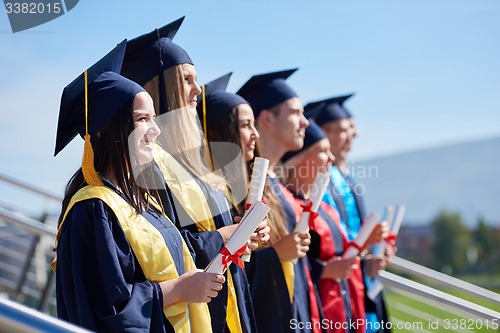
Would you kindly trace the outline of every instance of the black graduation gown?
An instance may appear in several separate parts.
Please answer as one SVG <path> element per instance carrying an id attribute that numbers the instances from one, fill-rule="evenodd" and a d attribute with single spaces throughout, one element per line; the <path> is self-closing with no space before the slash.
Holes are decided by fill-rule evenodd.
<path id="1" fill-rule="evenodd" d="M 164 205 L 172 208 L 175 224 L 180 231 L 195 262 L 196 266 L 201 269 L 205 269 L 208 265 L 217 255 L 224 245 L 223 239 L 217 231 L 213 231 L 199 232 L 195 223 L 183 208 L 181 203 L 171 193 L 167 183 L 165 189 L 170 202 Z M 232 275 L 237 300 L 241 326 L 244 333 L 252 333 L 257 331 L 256 324 L 250 292 L 249 285 L 245 272 L 237 265 L 231 264 L 229 269 Z M 227 200 L 223 191 L 214 191 L 213 188 L 197 178 L 195 178 L 203 193 L 212 212 L 224 212 L 213 217 L 214 224 L 217 229 L 226 226 L 233 224 L 232 214 L 226 208 Z M 228 291 L 227 286 L 219 292 L 219 296 L 213 299 L 208 304 L 211 317 L 212 327 L 214 333 L 223 333 L 226 329 L 226 314 Z M 227 282 L 227 271 L 225 274 Z"/>
<path id="2" fill-rule="evenodd" d="M 277 254 L 274 249 L 271 247 L 255 251 L 252 255 L 250 263 L 246 267 L 251 287 L 252 297 L 259 332 L 279 333 L 284 332 L 312 332 L 307 327 L 301 328 L 297 323 L 311 323 L 308 289 L 308 285 L 305 270 L 309 265 L 307 257 L 299 259 L 294 266 L 294 300 L 291 304 L 282 267 Z M 282 207 L 289 232 L 293 232 L 296 224 L 296 214 L 282 192 L 277 178 L 268 177 L 268 180 Z"/>
<path id="3" fill-rule="evenodd" d="M 58 317 L 97 332 L 175 332 L 163 313 L 162 293 L 159 284 L 147 281 L 118 220 L 110 208 L 101 199 L 90 199 L 75 204 L 67 216 L 62 229 L 57 250 L 56 291 Z M 179 275 L 184 274 L 182 246 L 182 240 L 174 226 L 162 216 L 151 209 L 142 214 L 163 236 L 173 259 Z M 114 188 L 110 184 L 105 185 Z"/>

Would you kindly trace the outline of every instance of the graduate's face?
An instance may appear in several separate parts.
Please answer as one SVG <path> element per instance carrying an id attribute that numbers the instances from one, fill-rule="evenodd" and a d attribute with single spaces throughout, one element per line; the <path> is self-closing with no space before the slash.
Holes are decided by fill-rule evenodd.
<path id="1" fill-rule="evenodd" d="M 330 149 L 330 143 L 328 139 L 329 138 L 327 138 L 320 140 L 317 144 L 316 153 L 315 158 L 317 162 L 319 172 L 327 172 L 333 164 L 335 158 Z"/>
<path id="2" fill-rule="evenodd" d="M 330 150 L 330 145 L 329 140 L 326 138 L 317 142 L 307 149 L 304 153 L 305 155 L 303 160 L 299 163 L 299 167 L 303 168 L 307 168 L 307 172 L 308 178 L 313 179 L 315 178 L 318 172 L 327 172 L 332 165 L 335 158 Z M 304 175 L 304 171 L 300 174 Z"/>
<path id="3" fill-rule="evenodd" d="M 153 158 L 152 155 L 153 145 L 155 142 L 157 137 L 161 132 L 154 120 L 155 118 L 155 113 L 152 99 L 147 92 L 140 92 L 135 97 L 133 103 L 133 114 L 134 128 L 132 140 L 134 144 L 135 156 L 139 164 L 146 164 L 151 162 Z"/>
<path id="4" fill-rule="evenodd" d="M 197 97 L 201 92 L 200 88 L 196 81 L 197 75 L 196 71 L 194 66 L 190 64 L 183 64 L 181 65 L 184 78 L 184 86 L 185 96 L 187 104 L 191 109 L 195 109 L 197 105 Z M 195 115 L 197 110 L 194 110 Z"/>
<path id="5" fill-rule="evenodd" d="M 352 116 L 349 120 L 351 127 L 351 135 L 353 140 L 357 137 L 359 133 L 358 128 L 357 128 L 355 119 Z"/>
<path id="6" fill-rule="evenodd" d="M 255 121 L 253 111 L 248 104 L 240 104 L 238 107 L 238 119 L 239 125 L 240 143 L 243 157 L 245 161 L 249 161 L 253 159 L 257 139 L 259 138 L 259 134 L 255 126 Z"/>
<path id="7" fill-rule="evenodd" d="M 282 144 L 286 152 L 292 151 L 296 151 L 302 148 L 305 135 L 305 130 L 309 125 L 309 121 L 303 115 L 304 110 L 301 102 L 298 96 L 285 101 L 279 105 L 279 112 L 277 115 L 271 114 L 273 117 L 273 134 L 276 140 Z"/>
<path id="8" fill-rule="evenodd" d="M 349 119 L 341 119 L 326 123 L 322 127 L 329 140 L 331 148 L 331 151 L 336 158 L 341 159 L 345 159 L 351 147 L 352 139 L 353 135 L 352 134 L 351 124 Z"/>

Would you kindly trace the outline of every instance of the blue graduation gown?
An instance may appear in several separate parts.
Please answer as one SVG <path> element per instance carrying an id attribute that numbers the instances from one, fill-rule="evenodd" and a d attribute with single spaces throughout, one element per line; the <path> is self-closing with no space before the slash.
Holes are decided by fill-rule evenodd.
<path id="1" fill-rule="evenodd" d="M 163 313 L 163 297 L 159 284 L 147 281 L 120 224 L 109 207 L 99 199 L 90 199 L 75 204 L 69 213 L 63 226 L 57 249 L 56 292 L 57 302 L 57 310 L 59 318 L 98 332 L 175 332 Z M 142 214 L 163 236 L 173 259 L 179 275 L 184 274 L 182 247 L 182 240 L 174 226 L 162 216 L 151 209 Z M 110 184 L 105 184 L 113 189 Z"/>

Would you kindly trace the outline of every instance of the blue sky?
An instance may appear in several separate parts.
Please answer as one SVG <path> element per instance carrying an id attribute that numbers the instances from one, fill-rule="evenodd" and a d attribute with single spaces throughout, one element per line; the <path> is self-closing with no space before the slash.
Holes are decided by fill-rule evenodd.
<path id="1" fill-rule="evenodd" d="M 235 92 L 251 75 L 295 67 L 301 68 L 288 80 L 305 102 L 352 92 L 357 94 L 346 104 L 357 118 L 361 134 L 353 150 L 353 159 L 364 159 L 452 143 L 500 136 L 500 42 L 500 2 L 496 0 L 350 1 L 327 0 L 305 1 L 223 1 L 217 0 L 192 2 L 178 1 L 123 1 L 113 0 L 94 2 L 81 0 L 73 10 L 52 21 L 24 32 L 12 34 L 4 7 L 0 8 L 0 99 L 2 103 L 0 123 L 0 172 L 59 193 L 81 161 L 83 142 L 78 138 L 55 159 L 53 154 L 59 104 L 62 90 L 69 82 L 125 38 L 133 38 L 185 15 L 186 20 L 174 40 L 187 50 L 195 63 L 200 83 L 204 83 L 230 71 L 234 72 L 228 89 Z"/>

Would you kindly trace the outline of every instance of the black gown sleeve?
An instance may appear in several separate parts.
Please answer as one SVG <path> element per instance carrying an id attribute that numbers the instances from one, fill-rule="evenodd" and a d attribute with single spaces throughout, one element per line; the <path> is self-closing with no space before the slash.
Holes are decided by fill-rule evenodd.
<path id="1" fill-rule="evenodd" d="M 246 263 L 245 268 L 250 286 L 250 290 L 256 319 L 258 332 L 263 333 L 268 332 L 270 333 L 291 332 L 290 326 L 290 322 L 293 318 L 293 308 L 288 291 L 280 260 L 274 248 L 270 247 L 253 251 L 250 262 Z"/>
<path id="2" fill-rule="evenodd" d="M 64 223 L 58 245 L 57 254 L 56 287 L 58 317 L 97 332 L 163 332 L 170 331 L 171 327 L 163 314 L 162 292 L 158 284 L 147 281 L 118 221 L 110 209 L 100 199 L 91 199 L 76 204 L 69 213 Z"/>

